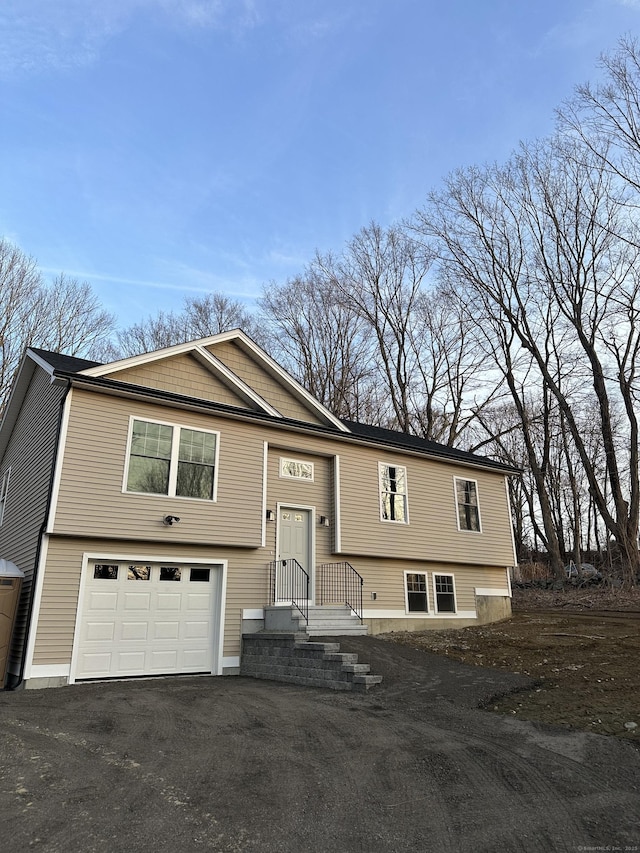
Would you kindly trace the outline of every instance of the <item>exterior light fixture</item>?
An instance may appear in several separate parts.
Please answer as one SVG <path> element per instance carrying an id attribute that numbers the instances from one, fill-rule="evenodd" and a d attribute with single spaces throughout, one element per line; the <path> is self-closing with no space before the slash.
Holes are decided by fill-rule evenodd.
<path id="1" fill-rule="evenodd" d="M 275 521 L 275 512 L 272 510 L 266 510 L 266 521 Z"/>

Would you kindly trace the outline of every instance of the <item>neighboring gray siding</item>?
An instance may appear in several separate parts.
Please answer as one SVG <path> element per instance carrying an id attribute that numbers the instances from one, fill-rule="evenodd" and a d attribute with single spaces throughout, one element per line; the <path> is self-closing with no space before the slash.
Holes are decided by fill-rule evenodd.
<path id="1" fill-rule="evenodd" d="M 0 557 L 14 562 L 25 573 L 9 665 L 10 672 L 17 672 L 25 640 L 28 605 L 31 594 L 40 530 L 45 518 L 53 458 L 55 454 L 60 405 L 64 391 L 63 387 L 51 384 L 49 375 L 37 366 L 0 466 L 0 477 L 7 468 L 11 467 L 10 483 L 3 521 L 0 531 Z"/>

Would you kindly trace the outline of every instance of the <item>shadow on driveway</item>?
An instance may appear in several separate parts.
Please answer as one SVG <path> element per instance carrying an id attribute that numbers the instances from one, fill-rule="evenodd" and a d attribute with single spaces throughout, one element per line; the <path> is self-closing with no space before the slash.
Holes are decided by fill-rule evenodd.
<path id="1" fill-rule="evenodd" d="M 343 641 L 344 651 L 351 646 L 386 679 L 382 688 L 367 695 L 352 695 L 239 678 L 192 677 L 80 685 L 57 689 L 0 693 L 0 814 L 3 853 L 39 850 L 49 853 L 178 853 L 200 851 L 268 853 L 406 853 L 410 851 L 445 853 L 578 851 L 603 847 L 632 849 L 640 844 L 640 755 L 626 743 L 585 733 L 553 729 L 476 710 L 491 695 L 524 686 L 526 678 L 466 665 L 373 638 Z"/>

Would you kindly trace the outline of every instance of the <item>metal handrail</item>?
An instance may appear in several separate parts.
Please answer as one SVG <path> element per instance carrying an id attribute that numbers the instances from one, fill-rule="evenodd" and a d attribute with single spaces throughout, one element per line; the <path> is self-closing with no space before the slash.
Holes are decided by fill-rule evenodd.
<path id="1" fill-rule="evenodd" d="M 287 602 L 297 609 L 308 624 L 308 618 L 310 579 L 306 570 L 293 558 L 269 562 L 271 600 L 272 604 Z"/>
<path id="2" fill-rule="evenodd" d="M 318 566 L 318 595 L 320 604 L 334 604 L 339 603 L 344 604 L 351 609 L 356 616 L 363 622 L 363 579 L 350 563 L 343 561 L 334 563 L 326 563 Z"/>

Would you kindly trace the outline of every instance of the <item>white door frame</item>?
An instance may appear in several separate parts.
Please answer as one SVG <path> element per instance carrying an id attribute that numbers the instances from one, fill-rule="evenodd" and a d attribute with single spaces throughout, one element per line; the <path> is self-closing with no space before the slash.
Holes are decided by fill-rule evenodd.
<path id="1" fill-rule="evenodd" d="M 315 522 L 316 512 L 315 506 L 307 505 L 286 501 L 276 503 L 276 562 L 280 561 L 280 517 L 281 509 L 286 508 L 293 510 L 300 510 L 309 512 L 309 528 L 308 533 L 310 565 L 308 567 L 310 593 L 309 604 L 313 605 L 315 601 L 315 566 L 316 544 L 316 526 Z M 277 587 L 277 577 L 276 579 L 276 589 Z M 286 601 L 281 603 L 286 605 Z"/>

